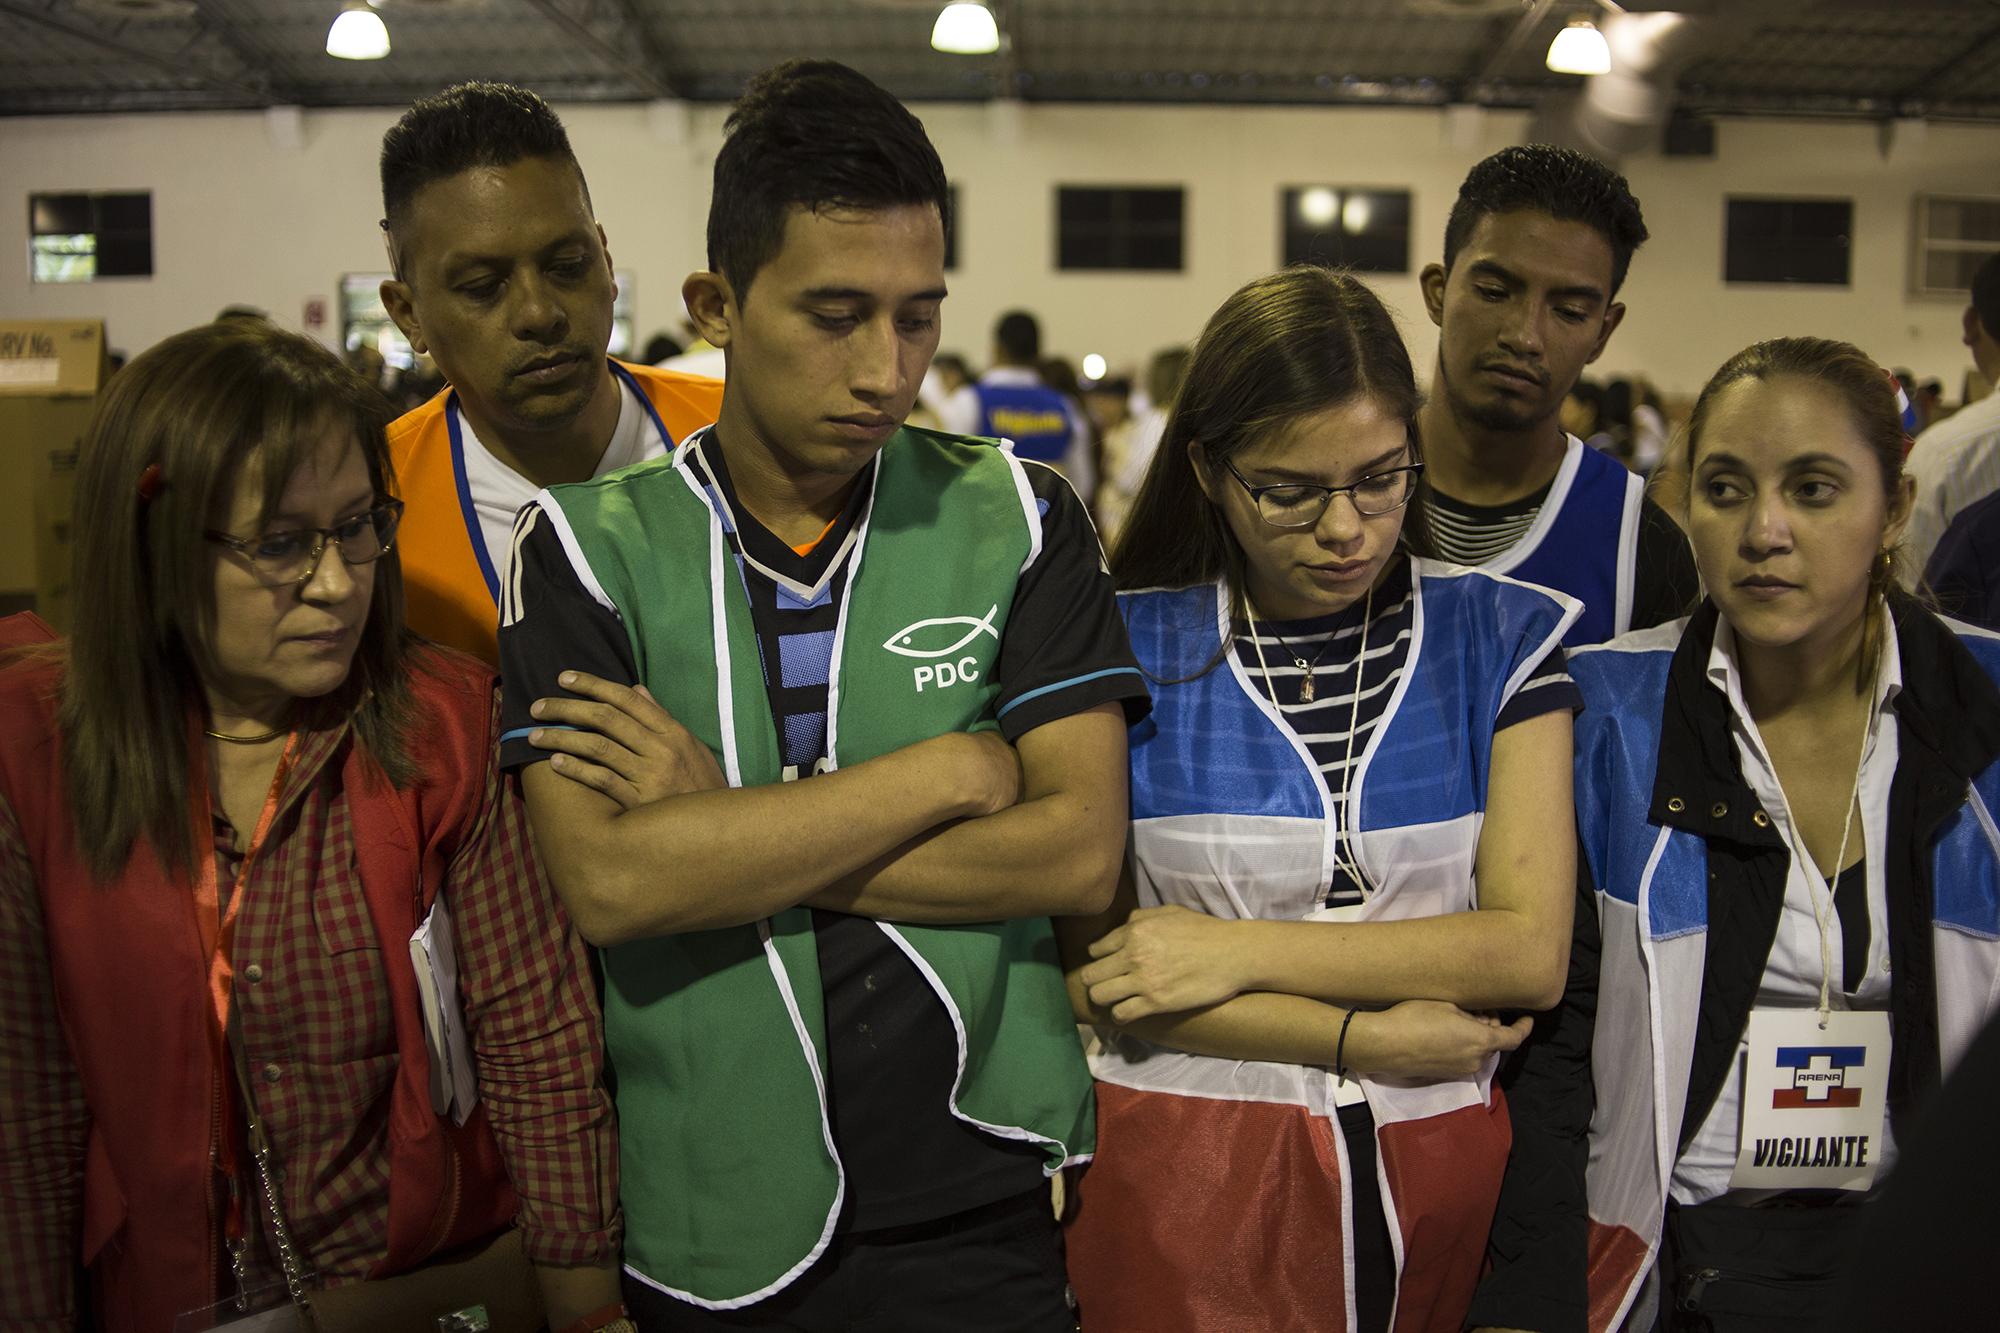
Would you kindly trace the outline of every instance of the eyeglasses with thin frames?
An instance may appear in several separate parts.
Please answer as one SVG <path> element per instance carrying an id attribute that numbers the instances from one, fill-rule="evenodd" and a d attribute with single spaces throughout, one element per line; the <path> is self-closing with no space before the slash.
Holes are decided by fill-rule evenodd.
<path id="1" fill-rule="evenodd" d="M 328 545 L 338 546 L 343 560 L 351 567 L 372 563 L 391 549 L 405 504 L 393 498 L 328 528 L 301 528 L 269 532 L 249 539 L 213 530 L 204 531 L 206 539 L 231 549 L 244 559 L 261 583 L 274 587 L 308 583 L 316 573 Z"/>
<path id="2" fill-rule="evenodd" d="M 1347 486 L 1332 487 L 1303 483 L 1284 483 L 1257 487 L 1246 480 L 1227 459 L 1224 466 L 1252 497 L 1263 520 L 1273 526 L 1290 529 L 1311 527 L 1317 524 L 1335 495 L 1346 495 L 1358 514 L 1364 518 L 1383 515 L 1405 506 L 1413 496 L 1424 464 L 1420 462 L 1372 473 Z"/>

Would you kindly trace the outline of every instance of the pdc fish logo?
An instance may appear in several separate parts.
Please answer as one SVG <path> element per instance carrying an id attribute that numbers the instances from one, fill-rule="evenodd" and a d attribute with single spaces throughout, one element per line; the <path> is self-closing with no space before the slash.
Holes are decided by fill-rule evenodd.
<path id="1" fill-rule="evenodd" d="M 913 623 L 894 633 L 881 646 L 887 650 L 904 657 L 923 660 L 924 664 L 913 667 L 913 681 L 916 691 L 972 683 L 980 677 L 977 654 L 968 651 L 982 634 L 998 641 L 1000 636 L 993 623 L 999 611 L 996 603 L 984 616 L 931 617 Z"/>

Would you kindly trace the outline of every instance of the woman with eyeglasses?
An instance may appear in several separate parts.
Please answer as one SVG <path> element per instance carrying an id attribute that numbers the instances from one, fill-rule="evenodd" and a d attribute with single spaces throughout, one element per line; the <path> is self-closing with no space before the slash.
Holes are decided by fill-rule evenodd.
<path id="1" fill-rule="evenodd" d="M 318 1328 L 431 1327 L 438 1316 L 483 1303 L 495 1329 L 597 1324 L 617 1298 L 613 1136 L 586 956 L 541 878 L 517 794 L 496 773 L 496 682 L 483 665 L 415 640 L 404 627 L 382 400 L 325 349 L 267 324 L 232 322 L 177 334 L 135 360 L 110 384 L 79 453 L 75 525 L 75 631 L 60 644 L 30 615 L 0 623 L 11 657 L 0 686 L 0 1327 L 205 1330 L 259 1310 L 311 1305 Z"/>
<path id="2" fill-rule="evenodd" d="M 1498 1055 L 1520 1044 L 1530 1024 L 1495 1014 L 1553 1006 L 1564 984 L 1572 900 L 1571 711 L 1576 698 L 1558 641 L 1578 609 L 1562 595 L 1408 555 L 1401 538 L 1419 516 L 1418 392 L 1406 349 L 1380 300 L 1349 275 L 1303 266 L 1249 283 L 1209 320 L 1112 562 L 1133 645 L 1154 686 L 1155 712 L 1131 734 L 1133 831 L 1127 875 L 1108 918 L 1068 924 L 1065 960 L 1079 1017 L 1098 1025 L 1099 1152 L 1080 1180 L 1066 1238 L 1085 1328 L 1384 1330 L 1458 1330 L 1477 1279 L 1509 1145 L 1508 1116 L 1491 1083 Z"/>

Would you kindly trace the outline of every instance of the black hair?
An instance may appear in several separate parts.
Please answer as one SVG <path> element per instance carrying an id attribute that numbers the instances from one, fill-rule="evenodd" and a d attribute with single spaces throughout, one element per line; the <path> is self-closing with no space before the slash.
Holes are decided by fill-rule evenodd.
<path id="1" fill-rule="evenodd" d="M 1626 278 L 1632 255 L 1649 237 L 1638 203 L 1623 176 L 1583 153 L 1545 143 L 1508 147 L 1478 163 L 1464 180 L 1448 219 L 1444 241 L 1444 266 L 1447 273 L 1482 217 L 1520 211 L 1542 212 L 1559 220 L 1584 223 L 1602 235 L 1613 252 L 1612 297 Z"/>
<path id="2" fill-rule="evenodd" d="M 402 228 L 411 201 L 423 187 L 475 167 L 505 167 L 531 157 L 562 159 L 575 169 L 588 205 L 588 189 L 559 116 L 538 94 L 511 85 L 469 81 L 413 103 L 383 137 L 380 164 L 385 229 L 394 235 Z"/>
<path id="3" fill-rule="evenodd" d="M 1972 305 L 1989 338 L 2000 340 L 2000 252 L 1996 252 L 1985 260 L 1975 273 L 1970 288 Z"/>
<path id="4" fill-rule="evenodd" d="M 1038 323 L 1033 315 L 1024 311 L 1015 310 L 1005 313 L 995 325 L 994 339 L 998 350 L 1010 365 L 1034 367 L 1040 358 L 1040 333 Z"/>
<path id="5" fill-rule="evenodd" d="M 792 60 L 753 77 L 725 123 L 725 141 L 716 159 L 707 234 L 708 267 L 728 280 L 741 303 L 758 271 L 773 259 L 781 247 L 789 210 L 796 205 L 814 211 L 830 207 L 875 210 L 911 205 L 932 205 L 948 223 L 948 188 L 942 164 L 920 121 L 890 94 L 853 69 L 831 60 Z"/>

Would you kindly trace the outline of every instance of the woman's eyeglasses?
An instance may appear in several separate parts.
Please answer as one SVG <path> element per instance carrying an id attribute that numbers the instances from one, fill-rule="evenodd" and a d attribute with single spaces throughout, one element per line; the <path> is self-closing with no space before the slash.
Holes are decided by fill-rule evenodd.
<path id="1" fill-rule="evenodd" d="M 1370 474 L 1348 486 L 1332 487 L 1301 483 L 1254 486 L 1242 477 L 1233 464 L 1224 459 L 1224 466 L 1252 497 L 1263 520 L 1279 528 L 1302 528 L 1316 525 L 1335 495 L 1346 494 L 1359 516 L 1372 517 L 1390 513 L 1408 503 L 1414 493 L 1418 476 L 1425 465 L 1415 463 Z"/>
<path id="2" fill-rule="evenodd" d="M 250 539 L 210 530 L 204 534 L 207 539 L 227 547 L 243 558 L 266 587 L 306 583 L 314 576 L 329 542 L 339 547 L 343 560 L 352 567 L 373 562 L 390 550 L 404 509 L 403 501 L 392 499 L 328 528 L 306 528 L 272 531 Z"/>

